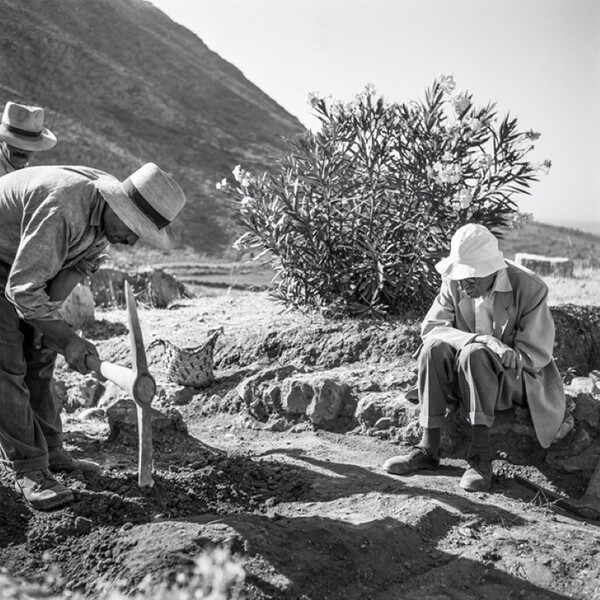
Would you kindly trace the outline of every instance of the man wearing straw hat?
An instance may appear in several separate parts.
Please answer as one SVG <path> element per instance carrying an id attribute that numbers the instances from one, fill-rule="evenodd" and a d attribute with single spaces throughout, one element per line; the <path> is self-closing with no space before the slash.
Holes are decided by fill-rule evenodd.
<path id="1" fill-rule="evenodd" d="M 150 162 L 140 168 L 122 183 L 104 172 L 84 167 L 33 167 L 0 177 L 0 220 L 3 234 L 0 238 L 0 449 L 3 460 L 15 473 L 17 490 L 32 507 L 50 510 L 73 500 L 72 491 L 51 477 L 50 471 L 96 470 L 97 463 L 74 458 L 63 449 L 61 423 L 52 388 L 52 376 L 56 353 L 36 344 L 35 330 L 41 332 L 65 357 L 68 364 L 81 373 L 89 372 L 86 362 L 87 355 L 98 355 L 95 346 L 75 333 L 61 318 L 59 310 L 63 300 L 83 276 L 95 270 L 107 243 L 134 245 L 139 239 L 162 248 L 170 247 L 170 239 L 166 229 L 184 206 L 185 198 L 181 188 L 169 175 Z"/>
<path id="2" fill-rule="evenodd" d="M 421 442 L 407 454 L 390 458 L 383 466 L 388 472 L 403 475 L 419 470 L 434 469 L 439 465 L 440 435 L 449 402 L 458 402 L 461 412 L 471 425 L 471 442 L 468 454 L 468 468 L 461 478 L 460 486 L 467 491 L 489 491 L 493 474 L 488 430 L 493 425 L 495 412 L 508 409 L 515 405 L 526 405 L 529 409 L 539 442 L 544 449 L 551 444 L 563 420 L 565 400 L 561 377 L 552 357 L 555 327 L 547 302 L 548 288 L 538 276 L 526 269 L 504 259 L 494 235 L 482 225 L 469 224 L 460 228 L 452 238 L 450 255 L 435 266 L 443 278 L 440 292 L 422 323 L 423 346 L 419 356 L 418 384 L 420 407 L 420 424 L 423 429 Z"/>
<path id="3" fill-rule="evenodd" d="M 19 104 L 8 101 L 5 107 L 0 124 L 0 176 L 26 167 L 35 151 L 42 151 L 51 149 L 56 145 L 57 140 L 53 133 L 43 126 L 44 120 L 44 108 Z"/>

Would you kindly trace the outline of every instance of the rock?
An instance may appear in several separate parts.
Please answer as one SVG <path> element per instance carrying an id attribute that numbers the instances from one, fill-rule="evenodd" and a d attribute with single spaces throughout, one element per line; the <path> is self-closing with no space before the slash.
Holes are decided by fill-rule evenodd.
<path id="1" fill-rule="evenodd" d="M 75 329 L 80 329 L 86 324 L 94 321 L 95 314 L 94 311 L 94 299 L 90 289 L 87 285 L 78 284 L 64 302 L 61 307 L 60 312 L 64 320 Z"/>
<path id="2" fill-rule="evenodd" d="M 110 429 L 110 434 L 109 439 L 113 441 L 118 438 L 135 438 L 136 444 L 138 434 L 137 409 L 133 400 L 125 399 L 121 399 L 108 408 L 106 412 Z M 155 409 L 151 408 L 152 421 L 152 435 L 158 437 L 165 436 L 187 435 L 187 428 L 180 413 L 174 409 L 169 409 L 163 413 Z"/>
<path id="3" fill-rule="evenodd" d="M 190 403 L 197 392 L 195 388 L 187 386 L 183 386 L 171 383 L 158 384 L 156 399 L 164 404 L 169 404 L 179 406 L 186 405 Z"/>
<path id="4" fill-rule="evenodd" d="M 313 389 L 306 381 L 295 378 L 290 378 L 283 382 L 281 390 L 281 402 L 283 410 L 291 414 L 305 414 L 307 409 L 313 398 L 314 393 Z"/>
<path id="5" fill-rule="evenodd" d="M 96 406 L 99 402 L 105 391 L 105 385 L 92 375 L 87 375 L 81 382 L 67 390 L 67 402 L 65 408 L 68 412 L 72 412 L 80 407 L 88 408 Z"/>
<path id="6" fill-rule="evenodd" d="M 281 403 L 281 382 L 292 375 L 304 370 L 293 365 L 285 365 L 287 366 L 265 369 L 243 380 L 237 387 L 237 393 L 247 407 L 249 412 L 252 416 L 260 421 L 264 422 L 268 419 L 270 414 L 277 413 L 281 413 L 282 408 Z"/>
<path id="7" fill-rule="evenodd" d="M 313 398 L 306 410 L 306 414 L 314 425 L 325 427 L 334 425 L 337 418 L 344 415 L 344 405 L 350 401 L 350 390 L 349 386 L 343 383 L 327 378 L 314 377 L 309 384 L 313 390 Z"/>
<path id="8" fill-rule="evenodd" d="M 594 380 L 590 377 L 575 377 L 568 386 L 565 387 L 565 391 L 568 391 L 571 395 L 576 396 L 580 394 L 589 394 L 600 393 L 600 392 L 596 387 Z"/>
<path id="9" fill-rule="evenodd" d="M 77 415 L 80 420 L 88 421 L 99 420 L 103 420 L 106 416 L 106 412 L 104 409 L 95 407 L 96 408 L 91 408 L 83 410 Z"/>
<path id="10" fill-rule="evenodd" d="M 74 524 L 75 531 L 80 534 L 85 534 L 89 533 L 92 529 L 93 524 L 91 520 L 83 517 L 76 517 Z"/>
<path id="11" fill-rule="evenodd" d="M 391 391 L 380 393 L 368 393 L 362 396 L 357 405 L 355 416 L 359 424 L 365 429 L 376 427 L 377 422 L 383 419 L 389 418 L 392 426 L 402 428 L 407 426 L 413 422 L 418 421 L 418 407 L 406 400 L 405 396 L 402 392 Z"/>
<path id="12" fill-rule="evenodd" d="M 548 257 L 534 254 L 516 253 L 515 258 L 515 263 L 530 269 L 539 275 L 543 276 L 552 275 L 564 277 L 573 277 L 573 262 L 571 259 L 562 257 Z"/>
<path id="13" fill-rule="evenodd" d="M 389 429 L 392 425 L 393 423 L 391 418 L 389 417 L 382 417 L 375 422 L 375 428 L 380 430 Z"/>

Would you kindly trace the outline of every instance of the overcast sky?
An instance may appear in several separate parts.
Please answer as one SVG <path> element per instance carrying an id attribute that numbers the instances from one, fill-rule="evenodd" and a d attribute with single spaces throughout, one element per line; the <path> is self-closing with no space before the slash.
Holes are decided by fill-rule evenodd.
<path id="1" fill-rule="evenodd" d="M 151 0 L 161 10 L 196 33 L 214 51 L 240 69 L 244 75 L 310 128 L 316 126 L 306 100 L 311 91 L 348 101 L 369 82 L 390 101 L 402 101 L 421 97 L 426 86 L 440 73 L 453 72 L 459 88 L 473 92 L 476 105 L 496 100 L 500 113 L 511 112 L 525 130 L 532 128 L 543 133 L 535 152 L 535 160 L 551 159 L 554 165 L 549 175 L 533 187 L 532 197 L 520 201 L 521 210 L 533 213 L 539 221 L 575 226 L 600 233 L 600 0 Z"/>

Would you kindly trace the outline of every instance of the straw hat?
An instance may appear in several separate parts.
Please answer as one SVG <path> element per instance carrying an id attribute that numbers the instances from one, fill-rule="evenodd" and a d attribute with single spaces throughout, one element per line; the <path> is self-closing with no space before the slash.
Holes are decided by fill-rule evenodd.
<path id="1" fill-rule="evenodd" d="M 477 224 L 467 224 L 457 230 L 452 238 L 450 255 L 436 264 L 435 269 L 444 277 L 454 280 L 485 277 L 507 267 L 502 253 L 498 247 L 498 240 L 485 226 Z"/>
<path id="2" fill-rule="evenodd" d="M 37 151 L 48 150 L 54 147 L 57 142 L 55 135 L 49 130 L 43 127 L 44 117 L 44 109 L 39 107 L 18 104 L 8 101 L 5 106 L 0 125 L 0 139 L 10 145 L 26 151 Z"/>
<path id="3" fill-rule="evenodd" d="M 172 244 L 170 237 L 165 229 L 175 218 L 185 204 L 185 195 L 173 178 L 153 163 L 147 163 L 121 183 L 115 178 L 109 175 L 101 175 L 96 182 L 96 186 L 108 204 L 114 211 L 121 221 L 144 241 L 160 248 L 169 248 Z"/>

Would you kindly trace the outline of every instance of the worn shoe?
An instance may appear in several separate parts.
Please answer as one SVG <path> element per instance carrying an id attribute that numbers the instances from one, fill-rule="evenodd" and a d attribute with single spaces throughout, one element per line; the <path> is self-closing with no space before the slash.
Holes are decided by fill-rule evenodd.
<path id="1" fill-rule="evenodd" d="M 15 487 L 17 491 L 29 505 L 38 510 L 51 510 L 65 505 L 73 501 L 74 497 L 72 491 L 55 480 L 46 469 L 17 474 L 16 476 Z"/>
<path id="2" fill-rule="evenodd" d="M 100 469 L 100 465 L 97 463 L 88 459 L 78 459 L 74 457 L 61 447 L 51 448 L 49 452 L 49 470 L 52 472 L 70 472 L 78 470 L 86 472 L 93 472 Z"/>
<path id="3" fill-rule="evenodd" d="M 467 491 L 476 492 L 486 492 L 490 490 L 493 474 L 493 470 L 491 462 L 489 458 L 477 455 L 468 459 L 469 468 L 464 473 L 460 481 L 460 487 Z"/>
<path id="4" fill-rule="evenodd" d="M 427 450 L 419 446 L 415 446 L 408 454 L 395 456 L 387 460 L 382 466 L 387 472 L 398 475 L 405 475 L 420 470 L 429 470 L 437 468 L 440 462 L 439 458 L 428 453 Z"/>

